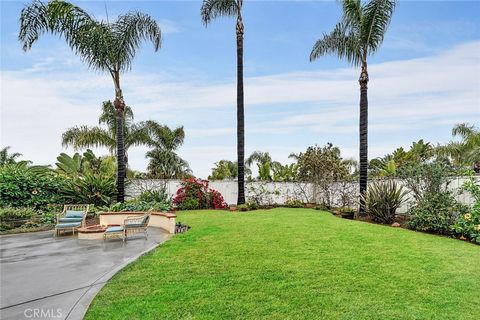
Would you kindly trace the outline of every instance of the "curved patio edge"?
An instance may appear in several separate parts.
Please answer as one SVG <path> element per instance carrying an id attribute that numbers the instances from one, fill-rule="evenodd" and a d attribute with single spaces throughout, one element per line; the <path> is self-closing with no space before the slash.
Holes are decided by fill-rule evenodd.
<path id="1" fill-rule="evenodd" d="M 132 263 L 142 256 L 150 252 L 155 249 L 160 245 L 170 239 L 172 235 L 168 235 L 168 237 L 163 241 L 154 244 L 150 247 L 144 250 L 137 255 L 128 259 L 117 266 L 113 269 L 103 275 L 92 283 L 87 290 L 76 303 L 74 307 L 70 311 L 65 319 L 74 320 L 83 319 L 91 303 L 95 297 L 100 291 L 107 282 L 109 280 L 117 273 L 128 265 Z"/>

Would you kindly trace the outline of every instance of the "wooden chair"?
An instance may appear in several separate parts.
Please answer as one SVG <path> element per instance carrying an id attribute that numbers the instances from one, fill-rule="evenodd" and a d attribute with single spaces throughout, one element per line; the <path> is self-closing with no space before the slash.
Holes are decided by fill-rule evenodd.
<path id="1" fill-rule="evenodd" d="M 128 218 L 124 220 L 124 241 L 126 241 L 129 234 L 132 234 L 144 232 L 145 238 L 148 238 L 147 228 L 150 217 L 150 215 L 151 214 L 147 213 L 142 216 L 132 216 L 126 217 Z"/>
<path id="2" fill-rule="evenodd" d="M 73 235 L 78 228 L 85 226 L 85 222 L 86 218 L 89 208 L 89 204 L 72 204 L 70 205 L 64 205 L 63 211 L 56 216 L 55 236 L 59 236 L 58 235 L 60 231 L 72 231 Z"/>

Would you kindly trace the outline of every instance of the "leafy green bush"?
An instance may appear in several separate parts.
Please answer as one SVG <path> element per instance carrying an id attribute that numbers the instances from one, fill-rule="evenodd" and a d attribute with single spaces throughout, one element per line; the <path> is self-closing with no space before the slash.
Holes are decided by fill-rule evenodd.
<path id="1" fill-rule="evenodd" d="M 142 201 L 138 199 L 132 199 L 126 201 L 122 203 L 118 202 L 108 207 L 103 207 L 104 211 L 119 212 L 130 212 L 137 211 L 146 212 L 150 211 L 161 212 L 165 212 L 170 210 L 170 203 L 158 202 L 150 202 Z"/>
<path id="2" fill-rule="evenodd" d="M 444 192 L 432 193 L 428 193 L 418 200 L 414 206 L 410 208 L 408 212 L 409 218 L 408 225 L 411 229 L 423 231 L 434 232 L 447 235 L 451 235 L 453 232 L 451 226 L 457 223 L 461 216 L 467 213 L 467 207 L 457 202 L 451 192 L 445 191 Z"/>
<path id="3" fill-rule="evenodd" d="M 249 210 L 248 206 L 245 204 L 241 204 L 237 206 L 237 210 L 239 211 L 243 211 L 244 212 Z"/>
<path id="4" fill-rule="evenodd" d="M 254 201 L 250 200 L 249 199 L 246 203 L 247 208 L 250 210 L 257 210 L 259 207 L 258 203 Z"/>
<path id="5" fill-rule="evenodd" d="M 178 205 L 178 209 L 183 210 L 193 210 L 200 209 L 200 206 L 198 200 L 195 198 L 186 198 Z"/>
<path id="6" fill-rule="evenodd" d="M 32 207 L 36 209 L 40 209 L 44 208 L 51 203 L 61 203 L 65 202 L 65 198 L 62 192 L 65 186 L 65 179 L 57 175 L 52 171 L 48 169 L 42 169 L 30 167 L 13 165 L 0 166 L 0 207 L 10 206 L 15 207 Z"/>
<path id="7" fill-rule="evenodd" d="M 9 207 L 2 207 L 0 210 L 0 231 L 3 231 L 12 229 L 17 228 L 25 224 L 31 220 L 37 214 L 35 210 L 31 208 Z"/>
<path id="8" fill-rule="evenodd" d="M 480 184 L 472 178 L 463 185 L 463 189 L 471 193 L 474 199 L 474 203 L 469 213 L 460 216 L 458 220 L 451 228 L 456 235 L 470 240 L 471 241 L 480 244 Z"/>
<path id="9" fill-rule="evenodd" d="M 292 208 L 303 208 L 304 206 L 303 202 L 299 200 L 295 199 L 287 199 L 284 204 L 284 206 Z"/>
<path id="10" fill-rule="evenodd" d="M 146 190 L 141 193 L 137 198 L 139 201 L 150 202 L 161 202 L 163 203 L 170 202 L 170 198 L 165 187 L 160 189 L 152 190 Z"/>
<path id="11" fill-rule="evenodd" d="M 394 179 L 382 182 L 374 182 L 369 185 L 366 193 L 361 196 L 365 204 L 366 212 L 374 221 L 387 224 L 390 224 L 394 222 L 396 215 L 396 211 L 405 201 L 405 197 L 407 193 L 402 186 L 398 186 Z"/>

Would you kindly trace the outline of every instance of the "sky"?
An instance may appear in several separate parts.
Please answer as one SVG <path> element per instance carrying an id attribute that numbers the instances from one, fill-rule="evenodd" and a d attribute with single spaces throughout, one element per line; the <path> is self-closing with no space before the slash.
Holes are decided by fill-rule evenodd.
<path id="1" fill-rule="evenodd" d="M 289 153 L 304 151 L 309 145 L 332 143 L 340 147 L 345 158 L 358 158 L 359 70 L 333 56 L 323 57 L 313 63 L 309 62 L 309 54 L 316 40 L 331 30 L 342 14 L 337 1 L 254 1 L 244 0 L 245 43 L 244 48 L 246 155 L 256 150 L 268 151 L 275 160 L 288 164 Z M 480 1 L 399 1 L 383 45 L 377 53 L 369 58 L 369 158 L 379 157 L 420 139 L 436 144 L 451 141 L 451 129 L 454 124 L 464 122 L 480 125 Z M 121 76 L 125 102 L 133 109 L 136 121 L 152 119 L 171 127 L 184 126 L 186 135 L 184 145 L 177 151 L 189 164 L 196 176 L 207 178 L 215 162 L 221 159 L 236 160 L 236 58 L 235 21 L 231 18 L 219 18 L 206 27 L 201 23 L 200 14 L 201 1 L 72 1 L 99 19 L 113 20 L 121 13 L 136 9 L 149 14 L 158 21 L 163 33 L 162 48 L 155 53 L 151 43 L 143 44 L 136 57 L 131 71 Z M 19 13 L 27 1 L 0 1 L 1 51 L 0 80 L 0 147 L 11 146 L 11 151 L 21 153 L 36 164 L 54 164 L 59 152 L 74 153 L 73 149 L 61 147 L 61 134 L 68 128 L 79 125 L 97 125 L 102 101 L 114 99 L 114 87 L 109 75 L 90 70 L 71 51 L 62 38 L 44 34 L 29 52 L 23 52 L 17 39 Z M 129 162 L 132 169 L 144 171 L 148 163 L 145 147 L 136 147 L 129 150 Z M 107 149 L 96 149 L 98 154 L 107 154 Z"/>

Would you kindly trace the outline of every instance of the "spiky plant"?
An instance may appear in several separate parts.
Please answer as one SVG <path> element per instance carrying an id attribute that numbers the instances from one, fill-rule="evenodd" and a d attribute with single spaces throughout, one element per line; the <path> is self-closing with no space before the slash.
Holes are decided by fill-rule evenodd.
<path id="1" fill-rule="evenodd" d="M 396 216 L 396 212 L 406 200 L 406 196 L 408 193 L 403 187 L 398 185 L 394 180 L 390 180 L 386 181 L 380 181 L 371 183 L 368 187 L 366 193 L 361 196 L 365 204 L 367 214 L 375 221 L 377 222 L 389 224 L 393 223 Z"/>

